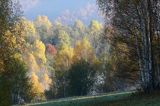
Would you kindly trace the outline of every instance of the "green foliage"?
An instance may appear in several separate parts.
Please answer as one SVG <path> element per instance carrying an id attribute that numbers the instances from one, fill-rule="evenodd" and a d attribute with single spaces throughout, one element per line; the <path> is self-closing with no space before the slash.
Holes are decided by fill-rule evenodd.
<path id="1" fill-rule="evenodd" d="M 67 89 L 69 97 L 70 96 L 78 96 L 87 95 L 91 89 L 94 83 L 95 79 L 94 80 L 95 76 L 95 72 L 96 73 L 92 65 L 85 61 L 85 60 L 82 60 L 78 61 L 79 62 L 73 64 L 69 70 L 67 74 L 68 89 Z"/>
<path id="2" fill-rule="evenodd" d="M 23 72 L 25 69 L 21 63 L 17 62 L 18 60 L 17 61 L 14 57 L 16 54 L 21 52 L 23 44 L 23 42 L 21 38 L 21 31 L 17 29 L 15 29 L 16 24 L 19 22 L 19 18 L 21 13 L 19 9 L 19 6 L 17 2 L 15 2 L 8 0 L 0 0 L 0 45 L 0 53 L 1 51 L 0 58 L 1 63 L 0 72 L 0 105 L 4 106 L 8 106 L 11 105 L 12 99 L 12 93 L 13 93 L 12 89 L 15 89 L 13 85 L 16 84 L 14 83 L 20 84 L 19 79 L 16 80 L 17 77 L 17 71 L 22 72 L 18 74 L 23 76 L 20 78 L 24 77 L 24 73 Z M 17 86 L 21 89 L 23 89 L 22 86 Z M 18 70 L 17 68 L 24 69 L 22 70 Z M 24 81 L 26 81 L 25 79 Z"/>
<path id="3" fill-rule="evenodd" d="M 2 96 L 0 96 L 0 100 L 3 102 L 0 102 L 0 104 L 6 106 L 11 104 L 11 100 L 13 104 L 14 103 L 18 103 L 19 99 L 18 97 L 20 97 L 26 101 L 30 101 L 31 99 L 31 92 L 30 94 L 31 84 L 29 82 L 29 78 L 27 76 L 27 70 L 25 64 L 22 62 L 23 61 L 17 58 L 10 58 L 10 62 L 9 60 L 7 67 L 6 65 L 4 70 L 7 70 L 7 72 L 5 71 L 1 73 L 0 78 L 0 85 L 3 85 L 0 88 L 1 88 L 0 95 L 4 95 Z"/>
<path id="4" fill-rule="evenodd" d="M 31 83 L 29 83 L 29 77 L 27 76 L 27 72 L 28 70 L 24 62 L 22 62 L 22 60 L 16 58 L 11 61 L 10 62 L 10 66 L 8 66 L 6 67 L 10 69 L 7 70 L 11 70 L 13 71 L 11 77 L 10 75 L 10 80 L 12 85 L 11 89 L 13 97 L 12 100 L 13 103 L 18 103 L 19 101 L 19 96 L 22 100 L 23 99 L 25 100 L 23 101 L 30 102 L 31 98 L 32 100 L 31 92 L 32 91 L 30 91 L 32 87 Z"/>
<path id="5" fill-rule="evenodd" d="M 8 106 L 11 105 L 11 90 L 10 86 L 11 88 L 11 83 L 5 79 L 7 78 L 3 77 L 5 76 L 1 74 L 0 79 L 0 86 L 1 84 L 0 89 L 0 96 L 1 94 L 0 99 L 0 105 L 4 106 Z"/>

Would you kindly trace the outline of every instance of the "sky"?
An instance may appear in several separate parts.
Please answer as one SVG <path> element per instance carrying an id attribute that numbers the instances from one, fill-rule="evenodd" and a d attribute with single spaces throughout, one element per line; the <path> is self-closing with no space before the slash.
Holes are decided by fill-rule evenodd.
<path id="1" fill-rule="evenodd" d="M 85 22 L 89 21 L 90 20 L 95 19 L 101 21 L 102 21 L 102 16 L 101 16 L 99 11 L 98 10 L 98 6 L 96 4 L 96 0 L 20 0 L 21 6 L 22 4 L 22 9 L 24 12 L 24 16 L 29 19 L 32 20 L 34 20 L 37 16 L 41 15 L 45 15 L 49 17 L 49 19 L 53 21 L 54 20 L 59 20 L 63 22 L 69 23 L 74 20 L 79 19 Z"/>

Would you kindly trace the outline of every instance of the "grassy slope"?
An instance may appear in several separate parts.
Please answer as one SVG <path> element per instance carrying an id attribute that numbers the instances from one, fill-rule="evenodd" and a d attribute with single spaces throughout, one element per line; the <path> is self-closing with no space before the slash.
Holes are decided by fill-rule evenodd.
<path id="1" fill-rule="evenodd" d="M 104 102 L 97 105 L 90 105 L 93 106 L 160 106 L 160 93 L 156 93 L 158 92 L 151 94 L 135 94 L 129 97 L 122 100 L 118 100 L 107 103 L 108 102 Z"/>
<path id="2" fill-rule="evenodd" d="M 31 104 L 28 106 L 160 106 L 160 95 L 156 93 L 154 93 L 151 95 L 147 95 L 141 94 L 143 95 L 138 94 L 134 94 L 133 96 L 133 92 L 124 92 L 122 93 L 116 93 L 104 95 L 98 96 L 83 97 L 77 98 L 72 98 L 62 99 L 54 101 L 47 102 L 36 104 Z"/>

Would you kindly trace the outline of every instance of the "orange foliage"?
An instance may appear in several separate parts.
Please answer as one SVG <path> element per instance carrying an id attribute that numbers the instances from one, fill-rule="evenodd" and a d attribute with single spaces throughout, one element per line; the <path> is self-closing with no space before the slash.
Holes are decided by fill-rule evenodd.
<path id="1" fill-rule="evenodd" d="M 51 44 L 47 44 L 46 47 L 46 52 L 53 56 L 55 56 L 57 52 L 56 48 Z"/>

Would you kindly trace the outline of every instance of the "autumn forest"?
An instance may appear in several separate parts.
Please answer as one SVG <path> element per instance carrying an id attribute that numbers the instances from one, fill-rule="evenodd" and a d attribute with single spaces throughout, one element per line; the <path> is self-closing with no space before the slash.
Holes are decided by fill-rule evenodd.
<path id="1" fill-rule="evenodd" d="M 26 103 L 35 103 L 57 99 L 72 97 L 98 95 L 111 92 L 117 92 L 134 91 L 138 92 L 151 93 L 154 91 L 159 91 L 160 87 L 160 25 L 160 13 L 159 15 L 160 8 L 158 0 L 97 0 L 96 4 L 104 18 L 104 21 L 93 19 L 87 23 L 80 19 L 76 19 L 72 24 L 65 24 L 59 20 L 54 21 L 50 20 L 47 15 L 40 15 L 32 20 L 26 18 L 23 14 L 20 3 L 15 0 L 0 0 L 0 106 L 7 106 Z"/>

